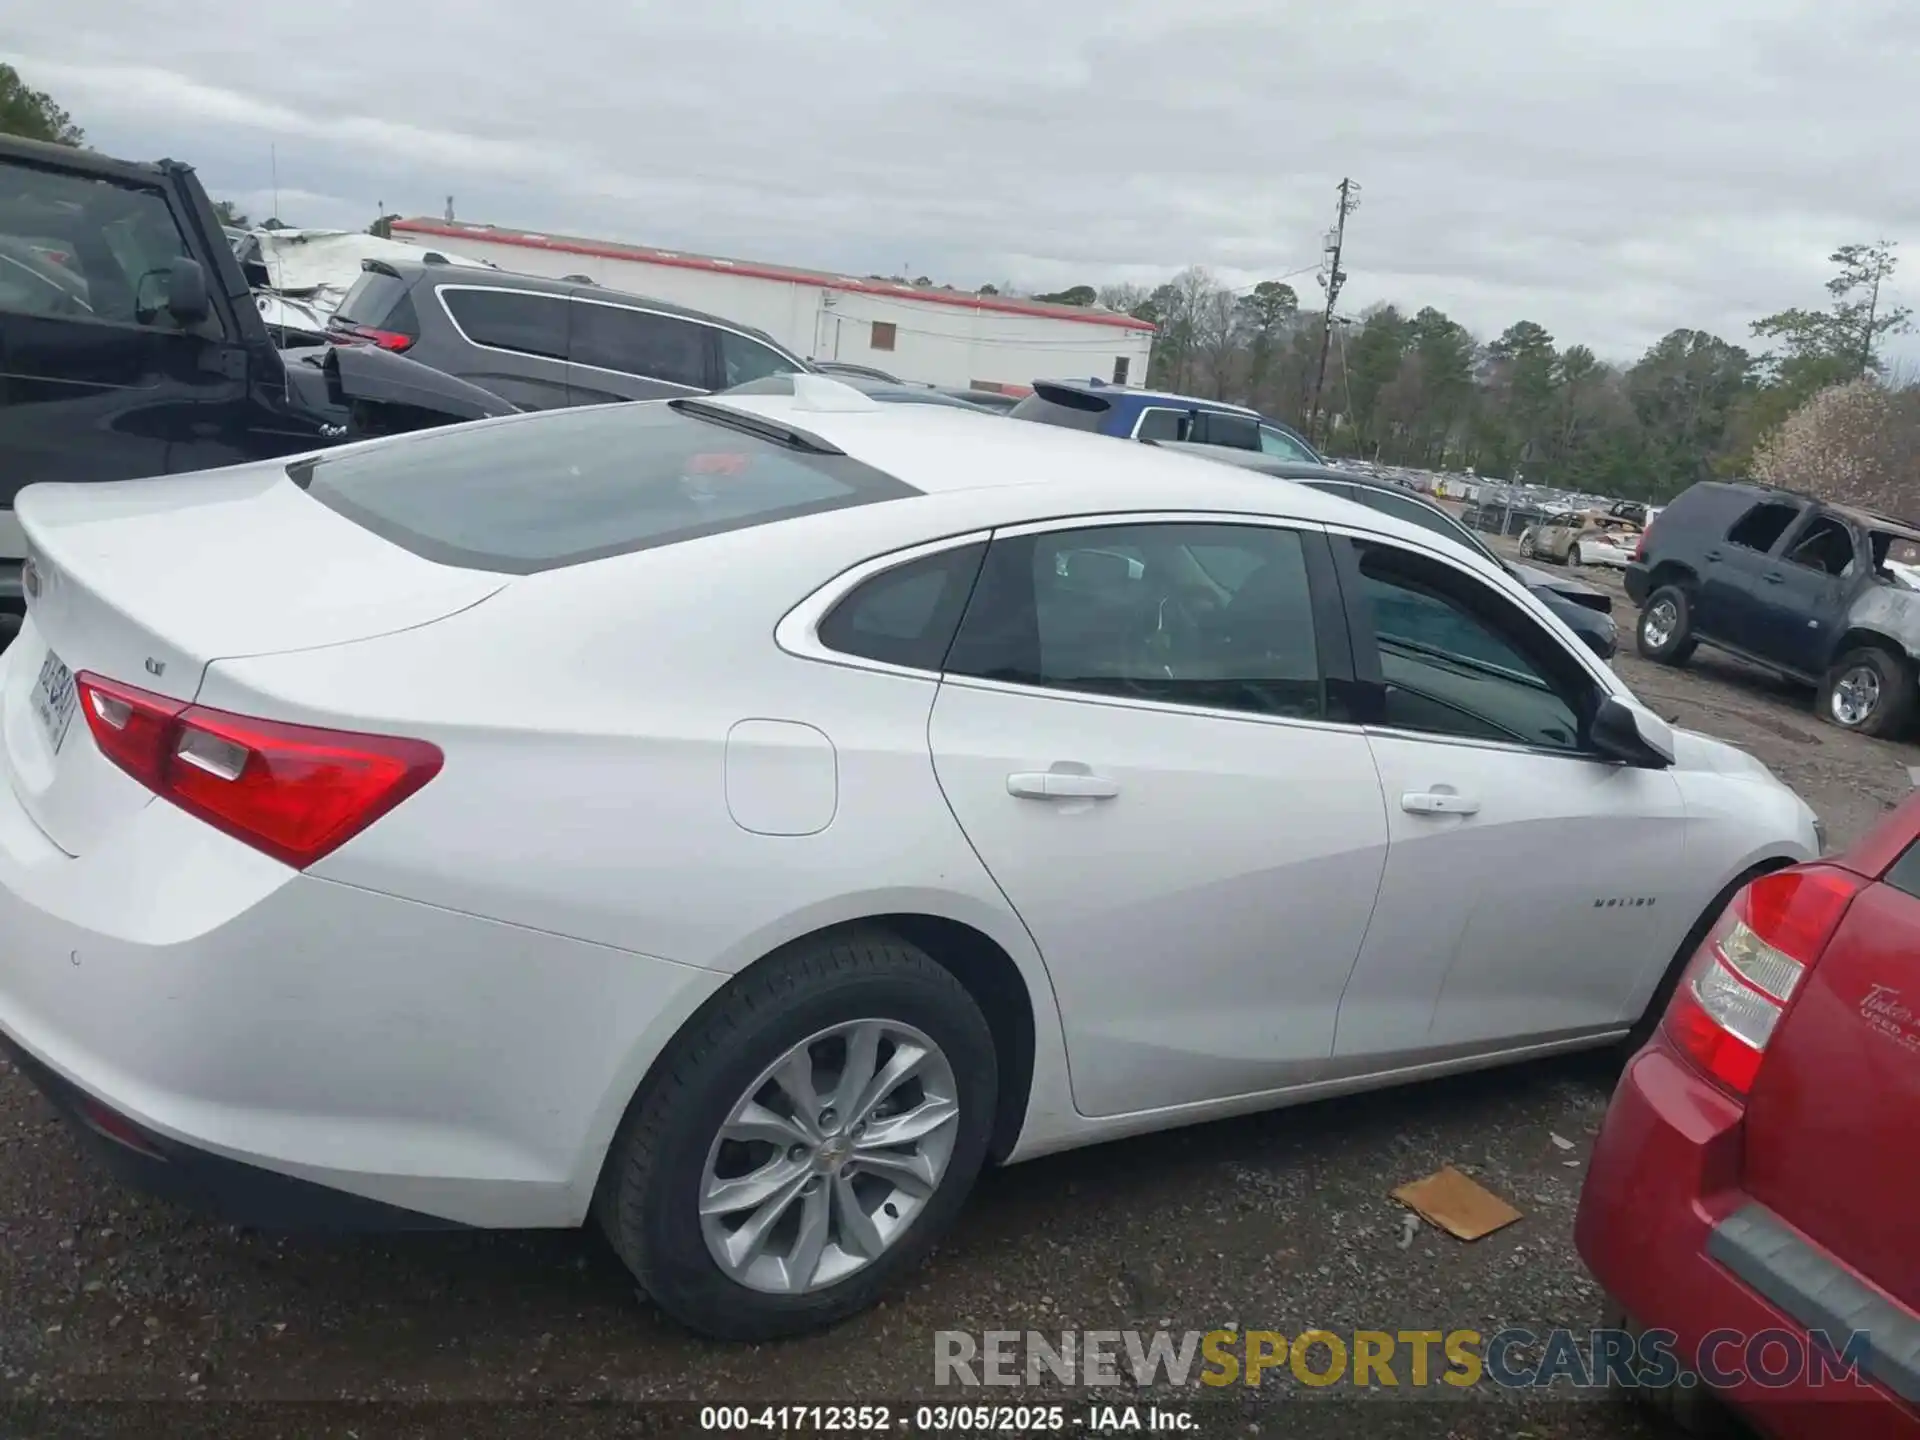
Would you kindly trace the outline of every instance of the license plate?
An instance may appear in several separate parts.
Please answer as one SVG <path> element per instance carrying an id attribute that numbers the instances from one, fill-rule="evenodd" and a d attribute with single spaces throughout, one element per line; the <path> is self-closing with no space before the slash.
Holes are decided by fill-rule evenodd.
<path id="1" fill-rule="evenodd" d="M 58 754 L 70 727 L 77 704 L 77 694 L 71 670 L 50 650 L 45 657 L 32 691 L 33 710 L 53 753 Z"/>

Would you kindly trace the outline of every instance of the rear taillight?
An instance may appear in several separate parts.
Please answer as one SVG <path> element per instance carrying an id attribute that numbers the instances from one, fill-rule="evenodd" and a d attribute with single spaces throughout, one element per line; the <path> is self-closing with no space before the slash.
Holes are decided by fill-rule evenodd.
<path id="1" fill-rule="evenodd" d="M 431 743 L 391 736 L 362 734 L 246 717 L 174 700 L 83 671 L 75 677 L 88 726 L 101 753 L 146 787 L 209 824 L 295 868 L 306 868 L 353 837 L 430 781 L 443 765 L 442 752 Z"/>
<path id="2" fill-rule="evenodd" d="M 1667 1038 L 1706 1074 L 1735 1096 L 1749 1093 L 1774 1029 L 1807 969 L 1818 959 L 1854 897 L 1866 882 L 1845 870 L 1815 865 L 1781 871 L 1753 881 L 1734 897 L 1685 973 L 1663 1022 Z"/>
<path id="3" fill-rule="evenodd" d="M 1641 531 L 1633 553 L 1633 558 L 1637 562 L 1642 560 L 1650 537 L 1650 526 Z"/>
<path id="4" fill-rule="evenodd" d="M 337 322 L 329 328 L 328 337 L 338 343 L 365 342 L 396 353 L 406 351 L 414 342 L 417 337 L 401 332 L 385 330 L 374 327 Z"/>

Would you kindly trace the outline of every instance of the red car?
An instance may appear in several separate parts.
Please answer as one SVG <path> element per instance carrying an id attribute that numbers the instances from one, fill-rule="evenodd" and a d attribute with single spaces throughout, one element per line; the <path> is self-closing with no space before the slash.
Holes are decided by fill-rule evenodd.
<path id="1" fill-rule="evenodd" d="M 1913 797 L 1849 853 L 1758 877 L 1737 894 L 1697 949 L 1651 1042 L 1630 1061 L 1613 1098 L 1593 1157 L 1576 1224 L 1577 1248 L 1639 1344 L 1640 1359 L 1665 1346 L 1675 1363 L 1644 1394 L 1682 1422 L 1706 1419 L 1715 1399 L 1728 1402 L 1763 1432 L 1779 1437 L 1920 1437 L 1920 797 Z"/>

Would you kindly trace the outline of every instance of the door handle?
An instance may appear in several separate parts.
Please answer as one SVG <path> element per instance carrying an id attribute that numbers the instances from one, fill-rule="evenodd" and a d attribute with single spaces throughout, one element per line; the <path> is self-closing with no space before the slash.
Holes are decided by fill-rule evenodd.
<path id="1" fill-rule="evenodd" d="M 1764 582 L 1768 584 L 1776 585 L 1784 582 L 1784 576 L 1777 572 L 1767 574 L 1764 578 Z"/>
<path id="2" fill-rule="evenodd" d="M 1017 798 L 1042 799 L 1070 799 L 1074 798 L 1103 799 L 1118 796 L 1118 783 L 1104 776 L 1087 773 L 1047 771 L 1043 772 L 1018 772 L 1008 775 L 1006 783 L 1008 793 Z"/>
<path id="3" fill-rule="evenodd" d="M 1717 562 L 1722 559 L 1722 552 L 1717 549 L 1710 549 L 1705 552 L 1705 559 L 1711 562 Z"/>
<path id="4" fill-rule="evenodd" d="M 1407 792 L 1401 796 L 1401 807 L 1408 813 L 1425 815 L 1454 814 L 1466 816 L 1476 814 L 1480 808 L 1480 803 L 1477 799 L 1448 792 Z"/>

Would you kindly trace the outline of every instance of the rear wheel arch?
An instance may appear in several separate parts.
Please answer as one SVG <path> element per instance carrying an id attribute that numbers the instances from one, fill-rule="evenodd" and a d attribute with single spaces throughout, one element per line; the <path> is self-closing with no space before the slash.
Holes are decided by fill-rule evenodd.
<path id="1" fill-rule="evenodd" d="M 898 912 L 839 921 L 790 937 L 734 973 L 680 1024 L 649 1065 L 629 1098 L 600 1161 L 601 1181 L 618 1147 L 612 1141 L 653 1090 L 679 1035 L 696 1032 L 744 980 L 795 951 L 853 938 L 900 940 L 919 949 L 963 985 L 986 1019 L 995 1045 L 998 1082 L 995 1117 L 988 1151 L 990 1163 L 1002 1161 L 1019 1140 L 1032 1084 L 1036 1054 L 1036 1012 L 1028 979 L 1006 949 L 984 932 L 964 922 L 928 913 Z"/>
<path id="2" fill-rule="evenodd" d="M 1674 586 L 1687 591 L 1690 595 L 1697 594 L 1700 578 L 1691 567 L 1679 562 L 1666 561 L 1656 565 L 1649 578 L 1649 592 L 1668 586 Z"/>

